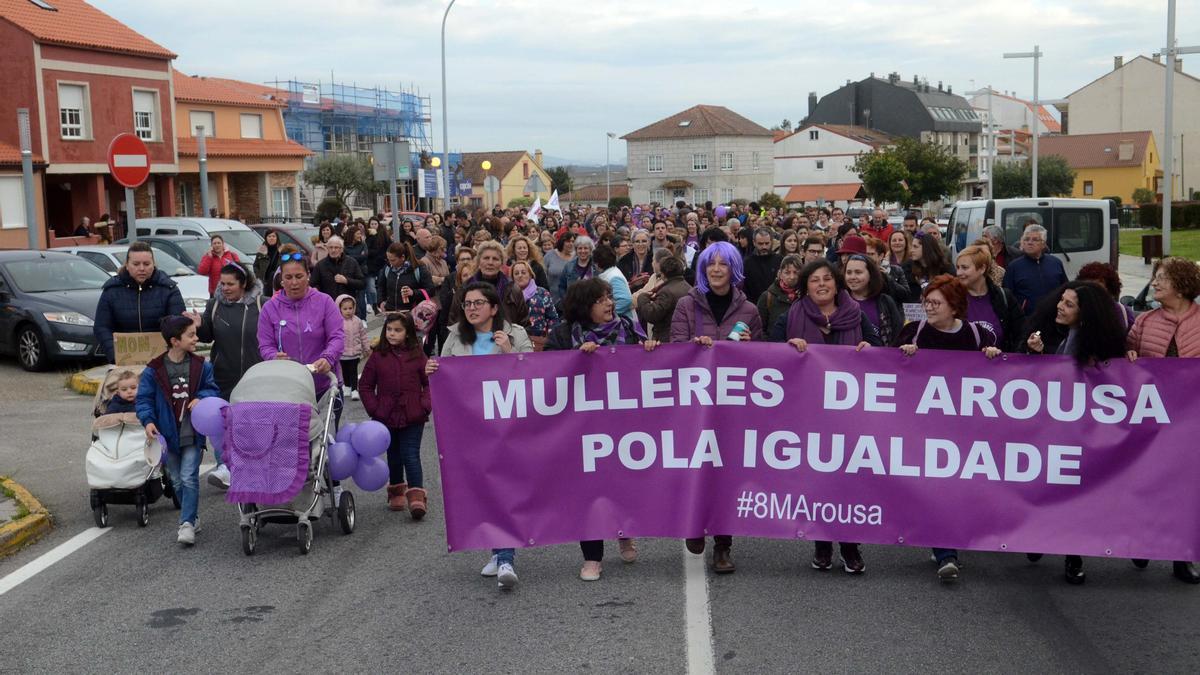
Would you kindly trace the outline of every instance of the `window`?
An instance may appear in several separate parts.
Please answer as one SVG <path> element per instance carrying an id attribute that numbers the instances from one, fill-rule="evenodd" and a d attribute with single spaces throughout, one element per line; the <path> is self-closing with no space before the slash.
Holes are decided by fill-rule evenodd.
<path id="1" fill-rule="evenodd" d="M 144 90 L 133 90 L 134 130 L 139 139 L 152 141 L 158 140 L 159 135 L 157 127 L 158 111 L 158 95 L 156 91 Z"/>
<path id="2" fill-rule="evenodd" d="M 86 85 L 72 84 L 58 84 L 61 137 L 65 139 L 85 139 L 88 135 L 88 126 L 87 89 Z"/>
<path id="3" fill-rule="evenodd" d="M 192 137 L 197 136 L 197 127 L 204 126 L 204 134 L 207 138 L 215 136 L 215 113 L 208 111 L 189 111 L 189 123 Z"/>
<path id="4" fill-rule="evenodd" d="M 272 188 L 272 216 L 290 217 L 292 215 L 291 200 L 291 188 Z"/>
<path id="5" fill-rule="evenodd" d="M 728 204 L 733 201 L 734 197 L 734 188 L 722 188 L 721 193 L 721 200 L 723 204 Z"/>
<path id="6" fill-rule="evenodd" d="M 350 152 L 353 148 L 353 134 L 349 127 L 341 126 L 330 126 L 324 131 L 325 150 L 335 152 Z"/>
<path id="7" fill-rule="evenodd" d="M 256 114 L 240 114 L 241 137 L 245 139 L 263 139 L 262 126 L 262 115 Z"/>
<path id="8" fill-rule="evenodd" d="M 650 191 L 650 201 L 654 203 L 663 204 L 665 201 L 665 194 L 664 190 L 659 189 Z"/>
<path id="9" fill-rule="evenodd" d="M 528 162 L 523 162 L 523 178 L 528 180 L 530 176 L 529 166 Z"/>
<path id="10" fill-rule="evenodd" d="M 760 156 L 758 152 L 752 152 L 752 170 L 756 171 L 760 169 Z"/>
<path id="11" fill-rule="evenodd" d="M 693 171 L 708 171 L 708 157 L 707 153 L 693 153 L 692 157 L 693 159 Z"/>
<path id="12" fill-rule="evenodd" d="M 0 228 L 5 229 L 22 228 L 26 227 L 23 182 L 21 176 L 2 176 L 0 180 Z"/>
<path id="13" fill-rule="evenodd" d="M 1052 243 L 1049 250 L 1053 253 L 1065 253 L 1096 250 L 1101 249 L 1104 237 L 1104 220 L 1100 209 L 1091 208 L 1061 209 L 1054 209 L 1054 222 L 1051 232 Z"/>
<path id="14" fill-rule="evenodd" d="M 815 168 L 819 171 L 824 170 L 824 160 L 815 160 Z"/>
<path id="15" fill-rule="evenodd" d="M 702 205 L 709 200 L 709 190 L 697 188 L 693 192 L 693 205 Z"/>
<path id="16" fill-rule="evenodd" d="M 1050 208 L 1026 207 L 1017 209 L 1007 210 L 1002 211 L 1002 219 L 1006 242 L 1014 245 L 1020 241 L 1027 222 L 1032 219 L 1045 228 L 1050 221 Z"/>
<path id="17" fill-rule="evenodd" d="M 195 216 L 194 192 L 192 184 L 180 182 L 178 186 L 178 192 L 180 203 L 179 214 L 182 216 Z M 142 234 L 139 227 L 139 235 Z"/>
<path id="18" fill-rule="evenodd" d="M 720 167 L 722 171 L 730 171 L 734 169 L 734 154 L 731 152 L 720 152 Z"/>
<path id="19" fill-rule="evenodd" d="M 819 130 L 814 129 L 809 131 L 809 139 L 814 141 L 819 140 Z"/>
<path id="20" fill-rule="evenodd" d="M 1085 196 L 1092 196 L 1094 193 L 1094 186 L 1093 181 L 1084 181 L 1083 186 L 1083 192 Z"/>
<path id="21" fill-rule="evenodd" d="M 663 155 L 648 155 L 647 160 L 647 172 L 664 172 Z"/>

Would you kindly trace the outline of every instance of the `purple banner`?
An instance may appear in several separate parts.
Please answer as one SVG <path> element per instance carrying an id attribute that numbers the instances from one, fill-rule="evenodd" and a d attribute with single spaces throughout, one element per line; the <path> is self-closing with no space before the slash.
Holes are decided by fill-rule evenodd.
<path id="1" fill-rule="evenodd" d="M 710 534 L 1177 560 L 1200 559 L 1200 461 L 1195 457 L 1200 424 L 1200 359 L 1147 359 L 1082 369 L 1065 357 L 1008 355 L 990 361 L 981 353 L 924 350 L 909 359 L 893 348 L 814 347 L 802 355 L 788 345 L 719 343 L 713 348 L 666 344 L 650 354 L 636 347 L 604 348 L 593 354 L 562 352 L 445 359 L 431 380 L 450 549 L 535 546 L 616 537 L 684 537 Z"/>

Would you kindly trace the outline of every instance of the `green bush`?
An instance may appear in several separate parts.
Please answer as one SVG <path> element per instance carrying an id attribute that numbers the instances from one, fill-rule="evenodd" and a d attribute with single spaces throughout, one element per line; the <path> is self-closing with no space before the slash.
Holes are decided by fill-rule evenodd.
<path id="1" fill-rule="evenodd" d="M 618 197 L 611 197 L 608 203 L 608 209 L 611 211 L 616 211 L 623 207 L 632 207 L 632 203 L 630 197 Z"/>
<path id="2" fill-rule="evenodd" d="M 1110 200 L 1114 203 L 1117 208 L 1119 208 L 1123 205 L 1121 196 L 1107 196 L 1102 199 Z"/>
<path id="3" fill-rule="evenodd" d="M 339 213 L 346 207 L 335 197 L 327 197 L 319 205 L 316 212 L 316 225 L 325 220 L 332 220 L 338 217 Z"/>
<path id="4" fill-rule="evenodd" d="M 534 202 L 533 198 L 521 196 L 510 200 L 507 205 L 508 208 L 523 208 L 532 206 Z"/>
<path id="5" fill-rule="evenodd" d="M 777 208 L 775 209 L 786 210 L 787 206 L 782 197 L 773 192 L 764 192 L 758 200 L 759 206 L 764 209 Z"/>
<path id="6" fill-rule="evenodd" d="M 1155 193 L 1151 190 L 1147 188 L 1137 188 L 1132 195 L 1133 202 L 1140 205 L 1147 204 L 1155 203 Z"/>
<path id="7" fill-rule="evenodd" d="M 1187 204 L 1175 203 L 1172 208 L 1172 228 L 1181 230 L 1188 229 L 1200 229 L 1200 204 L 1187 203 Z M 1162 208 L 1160 204 L 1144 204 L 1139 207 L 1138 223 L 1145 228 L 1157 228 L 1161 226 L 1162 218 Z"/>

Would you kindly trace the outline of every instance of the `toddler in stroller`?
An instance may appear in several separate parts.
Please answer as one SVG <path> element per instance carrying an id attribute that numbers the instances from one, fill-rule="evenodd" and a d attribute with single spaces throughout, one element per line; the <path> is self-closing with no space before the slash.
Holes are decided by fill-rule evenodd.
<path id="1" fill-rule="evenodd" d="M 226 496 L 227 501 L 238 505 L 244 554 L 254 555 L 259 529 L 270 523 L 295 525 L 300 552 L 306 554 L 311 550 L 314 522 L 320 519 L 328 506 L 346 535 L 354 530 L 354 496 L 348 491 L 341 491 L 340 498 L 335 495 L 327 464 L 327 454 L 334 430 L 334 408 L 337 396 L 336 375 L 328 374 L 332 382 L 318 402 L 312 372 L 304 365 L 286 359 L 259 362 L 250 368 L 232 392 L 230 406 L 225 411 L 224 457 L 230 472 L 230 486 Z"/>
<path id="2" fill-rule="evenodd" d="M 148 438 L 135 413 L 135 400 L 142 366 L 111 368 L 95 395 L 91 431 L 91 443 L 86 453 L 85 470 L 90 490 L 90 503 L 96 527 L 107 527 L 109 523 L 108 504 L 126 504 L 135 505 L 138 525 L 144 527 L 149 523 L 149 505 L 165 495 L 175 500 L 174 492 L 163 470 L 159 443 Z"/>

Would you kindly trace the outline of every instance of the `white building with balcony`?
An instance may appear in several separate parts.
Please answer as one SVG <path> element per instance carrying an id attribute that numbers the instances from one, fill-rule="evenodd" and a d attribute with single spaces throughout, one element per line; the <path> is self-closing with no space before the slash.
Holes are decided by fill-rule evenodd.
<path id="1" fill-rule="evenodd" d="M 861 181 L 853 166 L 858 156 L 889 145 L 894 141 L 892 136 L 881 131 L 858 126 L 831 124 L 810 124 L 774 141 L 775 192 L 790 205 L 836 205 L 844 208 L 863 198 Z"/>

